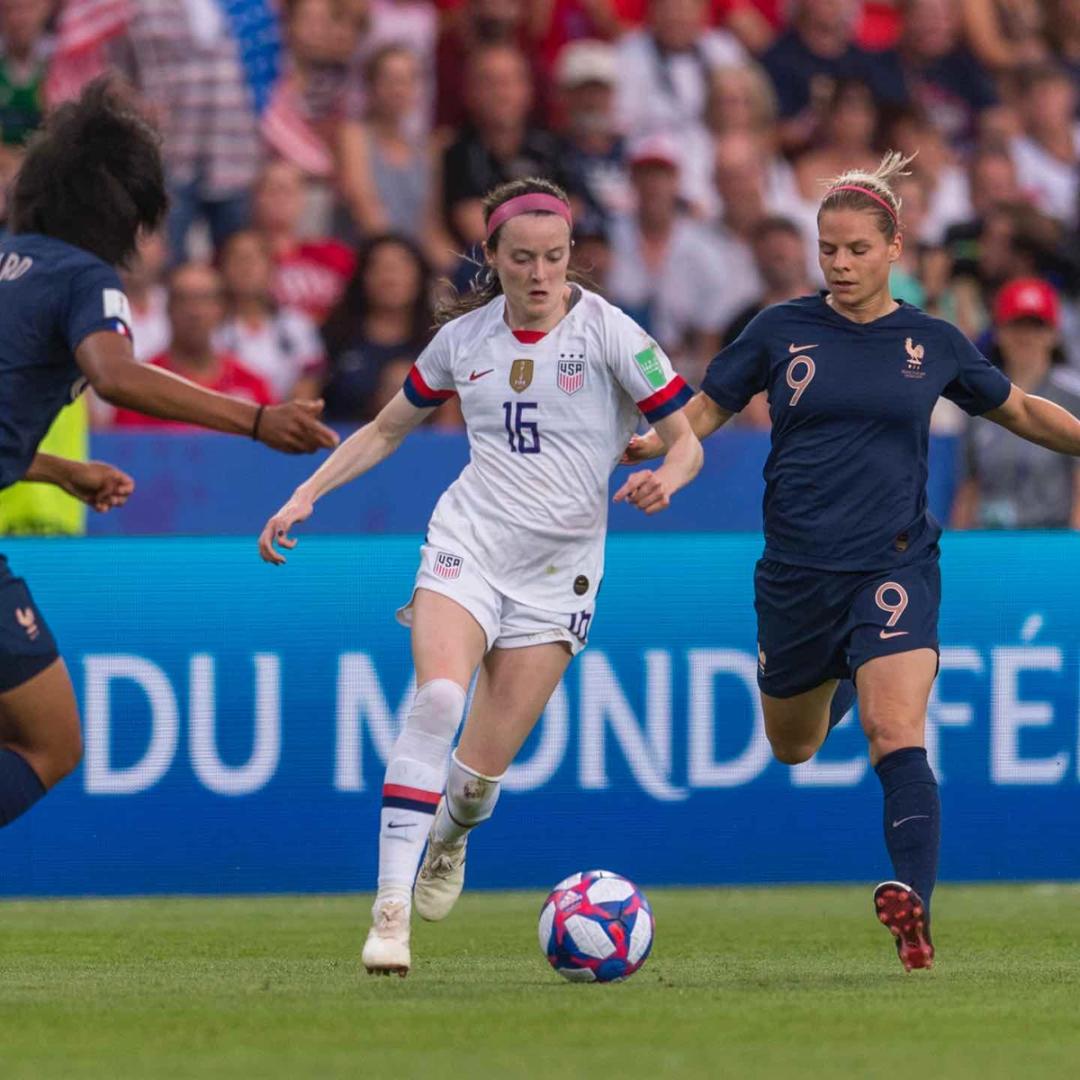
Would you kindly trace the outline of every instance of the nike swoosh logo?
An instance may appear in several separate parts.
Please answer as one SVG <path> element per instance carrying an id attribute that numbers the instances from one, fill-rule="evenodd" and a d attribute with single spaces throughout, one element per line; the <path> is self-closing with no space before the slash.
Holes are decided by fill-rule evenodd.
<path id="1" fill-rule="evenodd" d="M 900 631 L 888 632 L 884 630 L 880 630 L 880 638 L 883 640 L 899 636 L 904 636 L 910 632 L 904 631 Z"/>
<path id="2" fill-rule="evenodd" d="M 789 347 L 789 354 L 794 354 L 798 352 L 802 352 L 819 347 L 819 344 L 798 345 L 792 344 Z"/>
<path id="3" fill-rule="evenodd" d="M 895 828 L 909 821 L 919 819 L 928 819 L 930 815 L 914 815 L 898 820 L 892 822 L 892 827 Z"/>
<path id="4" fill-rule="evenodd" d="M 479 373 L 474 370 L 470 373 L 469 381 L 475 381 L 494 371 L 494 369 L 488 369 Z"/>
<path id="5" fill-rule="evenodd" d="M 416 825 L 416 822 L 387 822 L 387 828 L 394 829 L 412 827 Z"/>

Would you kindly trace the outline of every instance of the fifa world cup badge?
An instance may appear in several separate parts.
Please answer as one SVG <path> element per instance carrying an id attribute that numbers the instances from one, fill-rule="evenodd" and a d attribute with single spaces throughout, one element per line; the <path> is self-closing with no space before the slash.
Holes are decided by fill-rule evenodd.
<path id="1" fill-rule="evenodd" d="M 534 364 L 532 359 L 525 358 L 514 360 L 510 370 L 509 385 L 515 392 L 520 393 L 529 387 L 532 381 Z"/>

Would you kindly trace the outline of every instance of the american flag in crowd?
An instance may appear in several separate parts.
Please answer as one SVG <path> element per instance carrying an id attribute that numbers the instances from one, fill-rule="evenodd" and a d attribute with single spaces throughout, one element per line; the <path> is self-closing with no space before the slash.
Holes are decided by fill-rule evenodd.
<path id="1" fill-rule="evenodd" d="M 85 84 L 106 70 L 105 44 L 125 29 L 131 15 L 130 0 L 65 0 L 59 12 L 56 49 L 51 63 L 45 91 L 48 105 L 55 106 L 78 95 Z"/>

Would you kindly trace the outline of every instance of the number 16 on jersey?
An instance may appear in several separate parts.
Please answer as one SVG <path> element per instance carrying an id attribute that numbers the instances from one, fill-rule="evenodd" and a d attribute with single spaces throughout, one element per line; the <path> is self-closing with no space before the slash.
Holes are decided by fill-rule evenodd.
<path id="1" fill-rule="evenodd" d="M 537 420 L 525 419 L 526 410 L 537 410 L 538 404 L 534 402 L 518 401 L 508 401 L 503 403 L 506 430 L 508 438 L 510 451 L 525 454 L 540 453 L 541 443 Z"/>

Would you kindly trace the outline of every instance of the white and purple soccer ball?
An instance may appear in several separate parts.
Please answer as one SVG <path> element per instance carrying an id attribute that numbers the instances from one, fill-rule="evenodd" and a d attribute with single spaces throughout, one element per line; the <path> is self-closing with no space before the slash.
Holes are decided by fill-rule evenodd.
<path id="1" fill-rule="evenodd" d="M 649 955 L 654 940 L 655 922 L 651 908 L 644 894 L 632 883 L 618 874 L 601 869 L 572 875 L 555 886 L 542 907 L 539 922 L 539 944 L 551 966 L 566 979 L 577 982 L 613 982 L 627 978 L 639 970 Z"/>

